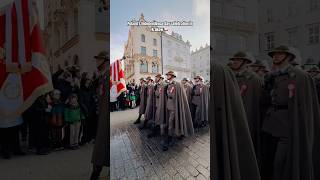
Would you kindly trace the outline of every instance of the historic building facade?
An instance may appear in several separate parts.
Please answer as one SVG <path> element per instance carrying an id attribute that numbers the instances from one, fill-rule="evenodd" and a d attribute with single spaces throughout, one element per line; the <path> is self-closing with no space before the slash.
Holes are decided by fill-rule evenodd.
<path id="1" fill-rule="evenodd" d="M 125 72 L 125 77 L 127 82 L 133 81 L 138 82 L 141 77 L 145 78 L 149 76 L 154 77 L 157 73 L 161 73 L 161 37 L 160 32 L 155 32 L 151 31 L 151 27 L 147 26 L 130 26 L 128 35 L 128 39 L 125 45 L 124 50 L 124 54 L 126 58 L 124 62 Z M 138 21 L 145 21 L 143 13 Z"/>
<path id="2" fill-rule="evenodd" d="M 45 14 L 44 25 L 45 23 L 44 38 L 47 51 L 47 55 L 51 70 L 53 72 L 60 68 L 64 68 L 70 66 L 78 66 L 81 72 L 87 72 L 90 74 L 96 71 L 96 65 L 93 57 L 100 52 L 109 49 L 109 34 L 108 29 L 109 19 L 107 15 L 108 10 L 104 5 L 101 0 L 60 0 L 54 1 L 48 0 L 44 0 L 44 10 Z"/>
<path id="3" fill-rule="evenodd" d="M 189 41 L 185 41 L 183 40 L 181 35 L 177 33 L 173 32 L 170 34 L 163 32 L 162 35 L 162 47 L 163 61 L 162 59 L 163 65 L 163 72 L 164 74 L 169 71 L 175 71 L 177 75 L 177 79 L 178 81 L 183 79 L 184 77 L 189 78 L 191 77 L 191 58 L 190 49 L 191 45 Z"/>
<path id="4" fill-rule="evenodd" d="M 297 0 L 291 0 L 277 1 L 275 0 L 265 1 L 259 0 L 259 46 L 260 58 L 269 59 L 266 52 L 281 44 L 286 44 L 299 49 L 301 54 L 303 63 L 307 61 L 317 63 L 320 61 L 320 12 L 320 0 L 307 0 L 303 1 Z"/>
<path id="5" fill-rule="evenodd" d="M 227 1 L 219 0 L 214 0 L 210 2 L 213 3 L 213 15 L 210 20 L 211 20 L 211 28 L 213 31 L 212 41 L 214 41 L 210 43 L 213 45 L 213 53 L 212 53 L 214 60 L 220 63 L 225 64 L 227 63 L 229 58 L 237 51 L 241 50 L 250 51 L 253 55 L 258 55 L 259 50 L 258 37 L 258 6 L 257 1 L 253 0 L 231 0 Z"/>
<path id="6" fill-rule="evenodd" d="M 204 48 L 202 46 L 194 51 L 191 52 L 191 75 L 193 79 L 196 75 L 200 75 L 204 77 L 205 82 L 209 82 L 210 80 L 210 47 L 207 43 Z"/>

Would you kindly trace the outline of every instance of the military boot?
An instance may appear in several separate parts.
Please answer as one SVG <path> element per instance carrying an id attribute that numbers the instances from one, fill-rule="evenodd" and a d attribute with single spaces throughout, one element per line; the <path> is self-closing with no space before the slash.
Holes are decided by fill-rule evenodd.
<path id="1" fill-rule="evenodd" d="M 138 119 L 133 123 L 135 124 L 139 124 L 141 122 L 141 118 L 142 114 L 141 115 L 140 113 Z"/>

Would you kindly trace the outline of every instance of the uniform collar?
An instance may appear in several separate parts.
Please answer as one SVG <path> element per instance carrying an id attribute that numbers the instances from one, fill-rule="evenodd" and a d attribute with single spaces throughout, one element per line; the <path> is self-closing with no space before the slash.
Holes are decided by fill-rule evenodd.
<path id="1" fill-rule="evenodd" d="M 291 66 L 288 62 L 288 64 L 281 68 L 277 68 L 273 70 L 273 73 L 286 73 L 292 68 L 292 64 Z"/>
<path id="2" fill-rule="evenodd" d="M 175 82 L 175 80 L 173 79 L 169 81 L 169 84 L 174 84 Z"/>

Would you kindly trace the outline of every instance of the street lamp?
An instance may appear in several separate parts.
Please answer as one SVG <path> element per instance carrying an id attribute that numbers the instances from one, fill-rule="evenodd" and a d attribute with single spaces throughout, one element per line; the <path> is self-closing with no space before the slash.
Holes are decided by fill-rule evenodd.
<path id="1" fill-rule="evenodd" d="M 162 75 L 164 72 L 163 71 L 164 67 L 162 66 L 164 66 L 163 61 L 163 54 L 162 41 L 162 33 L 163 33 L 161 30 L 160 34 L 161 34 L 160 38 L 161 42 L 161 61 Z"/>

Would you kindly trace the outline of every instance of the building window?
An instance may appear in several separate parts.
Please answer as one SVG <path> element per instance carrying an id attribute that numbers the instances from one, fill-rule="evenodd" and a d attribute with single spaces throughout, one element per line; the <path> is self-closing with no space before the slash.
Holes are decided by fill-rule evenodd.
<path id="1" fill-rule="evenodd" d="M 78 55 L 74 55 L 73 60 L 73 64 L 77 66 L 79 66 L 79 60 Z"/>
<path id="2" fill-rule="evenodd" d="M 55 37 L 56 41 L 56 50 L 59 50 L 61 45 L 60 38 L 60 33 L 58 29 L 56 32 L 56 39 Z"/>
<path id="3" fill-rule="evenodd" d="M 171 57 L 172 57 L 172 50 L 170 49 L 168 49 L 168 56 Z"/>
<path id="4" fill-rule="evenodd" d="M 266 14 L 266 19 L 267 17 L 266 22 L 268 23 L 272 23 L 273 21 L 272 11 L 269 9 L 267 9 Z"/>
<path id="5" fill-rule="evenodd" d="M 78 34 L 78 10 L 76 10 L 78 9 L 74 10 L 74 31 L 75 35 Z"/>
<path id="6" fill-rule="evenodd" d="M 216 17 L 222 17 L 223 15 L 223 9 L 222 11 L 223 8 L 222 3 L 217 2 L 213 2 L 213 16 Z"/>
<path id="7" fill-rule="evenodd" d="M 314 25 L 310 25 L 309 28 L 309 44 L 315 44 L 319 43 L 319 24 L 312 24 Z"/>
<path id="8" fill-rule="evenodd" d="M 288 17 L 291 17 L 295 15 L 295 8 L 296 10 L 294 2 L 292 2 L 288 4 Z"/>
<path id="9" fill-rule="evenodd" d="M 312 10 L 316 10 L 320 8 L 320 0 L 310 0 L 310 8 L 311 12 Z"/>
<path id="10" fill-rule="evenodd" d="M 245 8 L 243 7 L 236 7 L 238 6 L 231 8 L 234 10 L 232 11 L 234 15 L 234 19 L 238 21 L 245 21 Z"/>
<path id="11" fill-rule="evenodd" d="M 107 17 L 108 15 L 107 11 L 101 11 L 101 8 L 99 4 L 98 3 L 95 7 L 95 32 L 99 32 L 106 33 L 108 32 L 109 23 L 110 23 Z"/>
<path id="12" fill-rule="evenodd" d="M 143 33 L 141 36 L 141 42 L 145 42 L 145 35 Z"/>
<path id="13" fill-rule="evenodd" d="M 157 44 L 157 40 L 155 39 L 153 39 L 153 45 L 156 46 Z"/>
<path id="14" fill-rule="evenodd" d="M 228 52 L 234 52 L 240 50 L 245 50 L 246 48 L 246 38 L 240 35 L 231 35 L 233 36 L 229 36 L 228 39 L 229 44 L 228 45 Z"/>
<path id="15" fill-rule="evenodd" d="M 298 45 L 297 44 L 296 41 L 297 43 L 297 33 L 296 35 L 297 31 L 297 28 L 292 28 L 287 30 L 288 34 L 288 41 L 289 45 L 294 46 Z"/>
<path id="16" fill-rule="evenodd" d="M 146 55 L 146 47 L 142 46 L 141 47 L 141 53 L 142 55 Z"/>
<path id="17" fill-rule="evenodd" d="M 274 40 L 274 33 L 267 33 L 265 34 L 266 44 L 266 50 L 269 51 L 273 49 L 275 45 Z"/>
<path id="18" fill-rule="evenodd" d="M 155 62 L 153 62 L 152 65 L 152 73 L 158 73 L 159 71 L 158 72 L 159 68 L 159 67 L 157 63 Z"/>
<path id="19" fill-rule="evenodd" d="M 214 52 L 225 52 L 226 48 L 227 41 L 226 37 L 227 36 L 221 33 L 214 33 L 214 37 L 216 40 L 216 46 L 214 50 L 216 51 Z"/>
<path id="20" fill-rule="evenodd" d="M 147 73 L 148 71 L 148 63 L 146 61 L 142 61 L 141 59 L 140 64 L 140 73 Z"/>
<path id="21" fill-rule="evenodd" d="M 153 50 L 153 57 L 157 57 L 157 50 Z"/>
<path id="22" fill-rule="evenodd" d="M 68 34 L 68 23 L 66 22 L 65 21 L 64 28 L 65 41 L 66 43 L 69 39 Z"/>

